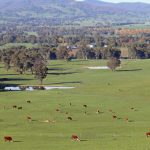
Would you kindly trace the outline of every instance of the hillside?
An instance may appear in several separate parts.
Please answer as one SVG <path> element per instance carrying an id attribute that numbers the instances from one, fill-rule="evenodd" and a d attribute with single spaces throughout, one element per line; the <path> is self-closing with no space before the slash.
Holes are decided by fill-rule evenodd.
<path id="1" fill-rule="evenodd" d="M 117 23 L 136 22 L 142 22 L 149 21 L 150 17 L 150 6 L 149 4 L 141 3 L 117 3 L 119 4 L 111 3 L 107 3 L 102 1 L 94 0 L 86 0 L 81 2 L 74 0 L 35 0 L 4 0 L 6 1 L 0 0 L 0 14 L 3 19 L 8 21 L 7 17 L 8 18 L 19 19 L 25 19 L 27 20 L 31 18 L 38 19 L 36 18 L 45 19 L 62 19 L 62 23 L 66 21 L 75 22 L 89 20 L 94 20 L 98 22 L 113 22 Z"/>

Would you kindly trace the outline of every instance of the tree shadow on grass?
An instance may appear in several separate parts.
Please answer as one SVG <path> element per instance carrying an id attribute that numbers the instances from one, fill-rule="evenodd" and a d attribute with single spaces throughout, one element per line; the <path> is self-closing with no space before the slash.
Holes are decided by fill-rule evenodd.
<path id="1" fill-rule="evenodd" d="M 33 80 L 31 79 L 19 78 L 0 78 L 0 82 L 9 81 L 24 81 Z"/>
<path id="2" fill-rule="evenodd" d="M 134 122 L 134 120 L 130 120 L 127 122 Z"/>
<path id="3" fill-rule="evenodd" d="M 11 75 L 13 76 L 18 75 L 20 74 L 0 74 L 0 76 L 10 76 L 8 75 L 12 76 Z"/>
<path id="4" fill-rule="evenodd" d="M 123 70 L 115 70 L 118 72 L 123 72 L 128 71 L 126 72 L 130 71 L 128 72 L 132 71 L 130 72 L 135 71 L 140 71 L 144 69 L 125 69 Z"/>
<path id="5" fill-rule="evenodd" d="M 0 88 L 3 87 L 9 87 L 11 86 L 16 87 L 20 85 L 18 84 L 6 83 L 0 83 Z"/>
<path id="6" fill-rule="evenodd" d="M 49 75 L 66 75 L 80 73 L 78 72 L 62 72 L 64 73 L 58 72 L 60 73 L 56 72 L 52 72 L 54 73 L 46 73 Z"/>
<path id="7" fill-rule="evenodd" d="M 33 122 L 35 122 L 39 120 L 32 119 Z"/>
<path id="8" fill-rule="evenodd" d="M 79 140 L 82 142 L 88 141 L 89 140 L 81 139 L 83 140 Z"/>
<path id="9" fill-rule="evenodd" d="M 0 91 L 3 92 L 10 92 L 6 90 L 4 90 L 6 86 L 7 87 L 15 87 L 19 86 L 19 84 L 15 84 L 7 83 L 9 84 L 4 83 L 0 83 Z"/>
<path id="10" fill-rule="evenodd" d="M 74 81 L 70 82 L 59 82 L 51 83 L 51 85 L 56 84 L 81 84 L 83 82 L 79 81 Z"/>
<path id="11" fill-rule="evenodd" d="M 47 70 L 52 71 L 57 71 L 62 70 L 60 71 L 69 70 L 66 68 L 50 68 Z"/>
<path id="12" fill-rule="evenodd" d="M 17 142 L 22 142 L 24 141 L 15 140 L 12 142 L 19 143 Z"/>

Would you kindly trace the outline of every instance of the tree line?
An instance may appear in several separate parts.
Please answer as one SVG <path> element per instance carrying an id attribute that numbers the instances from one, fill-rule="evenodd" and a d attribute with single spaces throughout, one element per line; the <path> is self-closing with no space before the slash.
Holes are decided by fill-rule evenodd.
<path id="1" fill-rule="evenodd" d="M 33 30 L 33 27 L 23 27 L 23 26 L 19 28 L 15 27 L 9 28 L 4 27 L 0 27 L 0 46 L 5 47 L 5 44 L 10 43 L 28 43 L 33 44 L 33 47 L 35 47 L 35 43 L 37 48 L 45 48 L 51 50 L 51 59 L 61 59 L 66 58 L 66 51 L 71 51 L 78 50 L 74 58 L 91 59 L 106 59 L 113 55 L 117 55 L 118 58 L 121 53 L 121 48 L 124 47 L 128 49 L 128 58 L 150 58 L 150 30 L 128 30 L 120 28 L 116 29 L 112 28 L 88 27 L 75 28 L 75 27 L 66 28 L 64 27 L 35 27 Z M 133 34 L 126 34 L 126 32 L 129 33 L 131 32 Z M 62 55 L 65 53 L 65 56 Z"/>
<path id="2" fill-rule="evenodd" d="M 0 60 L 3 64 L 4 62 L 4 66 L 7 71 L 8 71 L 12 66 L 14 70 L 20 74 L 24 74 L 28 72 L 29 73 L 33 74 L 35 78 L 37 78 L 40 82 L 42 84 L 43 79 L 46 78 L 48 70 L 47 65 L 47 58 L 44 56 L 46 56 L 46 52 L 41 51 L 38 49 L 27 49 L 24 47 L 21 47 L 12 49 L 5 50 L 1 50 L 0 53 Z"/>

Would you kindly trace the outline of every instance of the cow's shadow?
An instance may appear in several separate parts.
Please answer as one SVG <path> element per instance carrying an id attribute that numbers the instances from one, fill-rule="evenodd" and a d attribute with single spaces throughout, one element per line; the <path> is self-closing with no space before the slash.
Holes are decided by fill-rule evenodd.
<path id="1" fill-rule="evenodd" d="M 84 142 L 88 141 L 89 140 L 83 139 L 79 141 Z"/>
<path id="2" fill-rule="evenodd" d="M 16 143 L 22 142 L 24 141 L 17 140 L 12 141 Z"/>

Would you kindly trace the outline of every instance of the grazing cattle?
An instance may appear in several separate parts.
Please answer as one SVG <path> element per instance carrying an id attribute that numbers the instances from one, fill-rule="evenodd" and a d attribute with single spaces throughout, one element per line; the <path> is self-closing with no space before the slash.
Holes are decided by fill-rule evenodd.
<path id="1" fill-rule="evenodd" d="M 129 121 L 128 117 L 125 117 L 125 121 L 128 122 Z"/>
<path id="2" fill-rule="evenodd" d="M 72 117 L 68 117 L 67 119 L 69 120 L 73 120 Z"/>
<path id="3" fill-rule="evenodd" d="M 41 122 L 50 123 L 50 120 L 45 120 Z"/>
<path id="4" fill-rule="evenodd" d="M 27 116 L 27 119 L 28 121 L 32 121 L 32 118 L 29 116 Z"/>
<path id="5" fill-rule="evenodd" d="M 114 118 L 112 119 L 117 119 L 117 116 L 115 115 L 111 116 Z"/>
<path id="6" fill-rule="evenodd" d="M 146 132 L 146 136 L 149 137 L 150 136 L 150 132 Z"/>
<path id="7" fill-rule="evenodd" d="M 70 101 L 70 106 L 72 106 L 72 103 Z"/>
<path id="8" fill-rule="evenodd" d="M 79 137 L 76 135 L 72 135 L 71 138 L 72 140 L 76 141 L 80 141 Z"/>
<path id="9" fill-rule="evenodd" d="M 8 142 L 13 142 L 13 140 L 11 136 L 4 136 L 4 138 L 5 142 L 10 141 Z"/>
<path id="10" fill-rule="evenodd" d="M 18 107 L 18 110 L 22 110 L 22 107 Z"/>
<path id="11" fill-rule="evenodd" d="M 45 120 L 40 122 L 49 123 L 55 123 L 57 121 L 51 120 Z"/>
<path id="12" fill-rule="evenodd" d="M 87 108 L 87 105 L 84 104 L 83 107 Z"/>
<path id="13" fill-rule="evenodd" d="M 134 110 L 134 107 L 131 107 L 131 110 Z"/>
<path id="14" fill-rule="evenodd" d="M 32 102 L 28 100 L 27 103 L 31 103 Z"/>
<path id="15" fill-rule="evenodd" d="M 98 111 L 95 113 L 100 114 L 100 110 L 96 110 Z"/>
<path id="16" fill-rule="evenodd" d="M 61 109 L 56 109 L 57 112 L 61 111 L 59 110 Z"/>
<path id="17" fill-rule="evenodd" d="M 15 109 L 18 107 L 15 105 L 12 106 L 14 110 Z"/>

